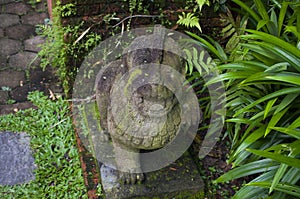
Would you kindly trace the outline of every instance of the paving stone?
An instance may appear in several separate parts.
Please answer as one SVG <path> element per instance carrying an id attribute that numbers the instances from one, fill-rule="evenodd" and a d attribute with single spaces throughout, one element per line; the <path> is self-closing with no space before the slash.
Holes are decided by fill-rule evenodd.
<path id="1" fill-rule="evenodd" d="M 4 91 L 0 90 L 0 104 L 6 104 L 6 103 L 9 98 L 9 91 Z"/>
<path id="2" fill-rule="evenodd" d="M 10 93 L 10 97 L 17 102 L 23 102 L 27 101 L 27 97 L 29 92 L 32 91 L 29 85 L 22 85 L 24 86 L 20 86 L 16 88 L 12 91 Z"/>
<path id="3" fill-rule="evenodd" d="M 15 25 L 20 23 L 20 20 L 18 15 L 12 14 L 1 14 L 0 17 L 0 28 L 4 28 Z"/>
<path id="4" fill-rule="evenodd" d="M 44 43 L 45 42 L 45 38 L 41 36 L 36 36 L 30 39 L 25 40 L 24 43 L 25 48 L 23 48 L 27 51 L 38 52 L 42 49 L 39 46 L 39 45 Z"/>
<path id="5" fill-rule="evenodd" d="M 0 30 L 0 37 L 4 37 L 4 31 L 1 27 Z"/>
<path id="6" fill-rule="evenodd" d="M 48 11 L 47 8 L 47 4 L 44 2 L 40 2 L 42 3 L 38 3 L 36 6 L 36 9 L 34 9 L 38 12 L 43 12 L 41 11 L 46 12 Z"/>
<path id="7" fill-rule="evenodd" d="M 25 72 L 21 71 L 7 70 L 3 71 L 0 71 L 0 87 L 5 86 L 3 87 L 8 87 L 12 89 L 18 87 L 20 84 L 20 82 L 25 82 L 26 78 L 25 77 Z"/>
<path id="8" fill-rule="evenodd" d="M 101 178 L 102 182 L 103 190 L 105 194 L 106 198 L 113 199 L 119 199 L 144 198 L 142 197 L 151 198 L 204 198 L 204 184 L 202 180 L 195 164 L 189 155 L 185 154 L 174 163 L 173 164 L 162 169 L 157 171 L 146 173 L 146 181 L 141 184 L 127 185 L 122 185 L 118 182 L 117 177 L 117 173 L 113 170 L 103 165 L 101 167 Z"/>
<path id="9" fill-rule="evenodd" d="M 0 165 L 0 185 L 13 185 L 27 183 L 35 179 L 34 172 L 36 168 L 30 147 L 30 137 L 27 133 L 0 132 L 0 160 L 1 158 Z"/>
<path id="10" fill-rule="evenodd" d="M 34 13 L 30 14 L 22 16 L 22 23 L 25 24 L 35 25 L 40 24 L 44 24 L 44 19 L 48 18 L 48 15 L 45 13 Z"/>
<path id="11" fill-rule="evenodd" d="M 15 113 L 16 111 L 23 110 L 31 108 L 35 108 L 36 110 L 36 107 L 30 102 L 23 102 L 21 103 L 17 103 L 10 105 L 12 104 L 8 105 L 0 105 L 0 115 L 10 114 L 11 113 Z"/>
<path id="12" fill-rule="evenodd" d="M 20 24 L 22 25 L 11 26 L 13 27 L 8 27 L 6 30 L 6 34 L 9 38 L 21 40 L 27 39 L 34 35 L 35 35 L 35 27 L 31 25 L 26 25 Z"/>
<path id="13" fill-rule="evenodd" d="M 0 0 L 0 5 L 3 4 L 15 2 L 15 0 Z"/>
<path id="14" fill-rule="evenodd" d="M 39 66 L 40 64 L 40 59 L 41 58 L 37 57 L 37 53 L 30 52 L 26 51 L 24 51 L 10 57 L 9 59 L 9 63 L 8 65 L 13 68 L 18 69 L 29 69 L 30 67 Z"/>
<path id="15" fill-rule="evenodd" d="M 13 2 L 15 3 L 11 3 L 3 6 L 2 9 L 6 13 L 21 15 L 27 14 L 31 9 L 32 8 L 28 5 L 22 2 Z"/>
<path id="16" fill-rule="evenodd" d="M 0 54 L 0 70 L 3 69 L 5 69 L 7 66 L 7 56 L 2 54 Z"/>
<path id="17" fill-rule="evenodd" d="M 18 52 L 22 49 L 22 42 L 16 40 L 5 38 L 1 38 L 0 41 L 0 54 L 5 55 L 10 55 L 14 54 Z"/>

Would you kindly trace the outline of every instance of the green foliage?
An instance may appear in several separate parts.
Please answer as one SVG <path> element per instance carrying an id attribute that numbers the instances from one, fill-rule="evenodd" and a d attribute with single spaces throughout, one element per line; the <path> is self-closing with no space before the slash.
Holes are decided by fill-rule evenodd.
<path id="1" fill-rule="evenodd" d="M 39 53 L 39 55 L 41 58 L 41 66 L 44 70 L 46 66 L 50 65 L 53 67 L 57 68 L 57 73 L 63 85 L 64 90 L 66 94 L 70 94 L 73 84 L 74 79 L 77 73 L 77 67 L 74 63 L 80 63 L 86 54 L 96 46 L 101 40 L 101 36 L 91 32 L 89 32 L 90 28 L 87 30 L 83 30 L 84 22 L 77 25 L 70 25 L 63 27 L 61 24 L 61 17 L 72 16 L 76 14 L 76 8 L 74 4 L 61 5 L 60 2 L 56 2 L 56 6 L 53 10 L 53 19 L 52 24 L 38 26 L 39 34 L 46 37 L 46 42 L 41 45 L 42 49 Z"/>
<path id="2" fill-rule="evenodd" d="M 221 183 L 247 176 L 252 176 L 252 180 L 239 189 L 233 198 L 300 198 L 300 177 L 300 158 L 300 100 L 299 96 L 300 90 L 300 70 L 299 29 L 299 3 L 282 1 L 281 3 L 267 4 L 258 0 L 254 0 L 253 5 L 237 0 L 232 0 L 242 8 L 241 14 L 245 17 L 241 20 L 238 16 L 235 20 L 231 14 L 227 14 L 227 25 L 223 30 L 224 36 L 235 45 L 228 46 L 224 49 L 217 43 L 208 37 L 202 37 L 189 33 L 192 37 L 196 39 L 193 43 L 203 47 L 209 51 L 217 64 L 217 68 L 222 75 L 205 83 L 206 86 L 220 82 L 225 82 L 227 100 L 226 105 L 227 109 L 226 130 L 232 145 L 228 163 L 232 164 L 233 169 L 220 177 L 214 182 Z M 200 62 L 196 60 L 188 63 L 194 65 L 188 70 L 196 69 L 200 73 L 197 66 Z M 195 84 L 203 81 L 197 80 Z"/>
<path id="3" fill-rule="evenodd" d="M 177 16 L 179 17 L 179 18 L 177 22 L 177 24 L 187 26 L 185 27 L 191 28 L 195 27 L 201 32 L 202 32 L 199 22 L 199 18 L 194 15 L 196 14 L 191 13 L 187 13 L 187 14 L 183 12 L 182 15 Z"/>
<path id="4" fill-rule="evenodd" d="M 49 99 L 40 92 L 32 92 L 28 97 L 31 102 L 38 108 L 36 109 L 29 109 L 24 111 L 20 111 L 14 114 L 5 115 L 0 117 L 0 130 L 19 132 L 27 132 L 31 137 L 31 148 L 34 153 L 35 163 L 38 167 L 35 171 L 35 180 L 27 184 L 11 186 L 0 186 L 0 192 L 1 198 L 25 198 L 87 198 L 86 189 L 84 183 L 80 164 L 78 151 L 76 147 L 75 133 L 73 127 L 69 108 L 69 104 L 60 97 L 54 101 Z"/>
<path id="5" fill-rule="evenodd" d="M 209 5 L 213 4 L 215 9 L 213 10 L 217 11 L 220 9 L 224 10 L 226 9 L 225 2 L 226 4 L 226 0 L 197 0 L 194 2 L 186 2 L 187 6 L 186 8 L 188 9 L 192 9 L 193 11 L 194 12 L 185 13 L 187 12 L 182 12 L 182 14 L 178 16 L 177 24 L 185 26 L 185 27 L 193 29 L 193 28 L 197 28 L 200 32 L 201 33 L 202 31 L 199 20 L 201 15 L 202 9 L 204 5 L 211 6 Z"/>

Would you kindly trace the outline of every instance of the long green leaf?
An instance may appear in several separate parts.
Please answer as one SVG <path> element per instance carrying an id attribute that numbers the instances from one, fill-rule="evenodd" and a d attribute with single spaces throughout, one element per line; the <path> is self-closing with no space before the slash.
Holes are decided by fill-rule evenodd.
<path id="1" fill-rule="evenodd" d="M 300 93 L 300 88 L 285 88 L 280 90 L 279 90 L 269 94 L 255 101 L 254 103 L 250 104 L 236 112 L 234 115 L 235 118 L 238 115 L 247 111 L 258 104 L 271 99 L 277 97 L 284 95 L 291 94 Z"/>
<path id="2" fill-rule="evenodd" d="M 251 8 L 241 1 L 239 0 L 231 0 L 238 5 L 251 15 L 256 21 L 257 22 L 259 22 L 261 19 Z"/>
<path id="3" fill-rule="evenodd" d="M 281 164 L 274 177 L 272 181 L 272 183 L 270 187 L 269 192 L 270 194 L 273 191 L 280 181 L 286 172 L 286 171 L 288 167 L 289 166 L 285 164 Z"/>
<path id="4" fill-rule="evenodd" d="M 284 183 L 279 183 L 274 189 L 278 191 L 280 191 L 296 197 L 300 197 L 300 187 L 295 185 L 292 185 Z M 269 182 L 252 182 L 250 183 L 249 183 L 245 186 L 256 186 L 265 188 L 269 188 L 271 185 L 271 183 Z"/>
<path id="5" fill-rule="evenodd" d="M 284 73 L 280 73 L 278 74 L 265 76 L 266 79 L 280 81 L 289 83 L 297 85 L 300 85 L 300 75 L 298 76 L 292 74 Z"/>
<path id="6" fill-rule="evenodd" d="M 287 108 L 280 112 L 276 114 L 274 114 L 269 122 L 265 132 L 265 136 L 267 136 L 271 130 L 285 114 L 289 109 L 289 107 L 287 107 Z"/>
<path id="7" fill-rule="evenodd" d="M 224 61 L 223 57 L 221 55 L 215 47 L 210 43 L 204 39 L 195 34 L 194 34 L 190 32 L 186 31 L 187 34 L 192 37 L 196 39 L 197 41 L 198 39 L 198 42 L 194 40 L 188 40 L 188 42 L 196 44 L 200 46 L 203 46 L 209 50 L 217 56 L 220 60 Z"/>
<path id="8" fill-rule="evenodd" d="M 284 98 L 278 106 L 275 112 L 273 113 L 276 114 L 287 107 L 290 104 L 300 95 L 296 93 L 297 94 L 290 94 L 285 96 Z"/>
<path id="9" fill-rule="evenodd" d="M 270 34 L 258 31 L 247 29 L 246 31 L 253 34 L 245 35 L 241 36 L 245 38 L 260 39 L 267 42 L 272 44 L 275 45 L 279 46 L 289 52 L 297 56 L 298 57 L 300 57 L 300 52 L 298 48 L 297 48 L 293 45 L 277 37 Z"/>
<path id="10" fill-rule="evenodd" d="M 282 127 L 273 127 L 270 129 L 276 130 L 276 131 L 284 133 L 293 137 L 297 139 L 300 139 L 300 130 L 296 130 L 288 128 Z"/>
<path id="11" fill-rule="evenodd" d="M 276 153 L 273 153 L 259 150 L 251 149 L 245 149 L 248 151 L 252 153 L 263 157 L 272 159 L 278 162 L 286 164 L 290 166 L 300 168 L 300 160 L 295 158 L 287 157 L 287 156 Z"/>
<path id="12" fill-rule="evenodd" d="M 247 136 L 245 140 L 241 142 L 239 146 L 231 157 L 230 156 L 229 162 L 231 162 L 240 152 L 244 150 L 249 146 L 259 139 L 263 137 L 266 128 L 266 124 L 257 129 L 249 135 Z"/>
<path id="13" fill-rule="evenodd" d="M 224 182 L 242 177 L 247 176 L 254 174 L 255 174 L 268 171 L 273 169 L 278 168 L 278 163 L 269 159 L 263 159 L 261 160 L 255 161 L 241 166 L 233 169 L 224 174 L 215 180 L 216 183 Z"/>
<path id="14" fill-rule="evenodd" d="M 278 98 L 275 98 L 269 101 L 268 102 L 267 104 L 264 113 L 265 111 L 264 116 L 264 120 L 266 118 L 269 112 L 273 106 L 275 102 L 276 102 Z"/>
<path id="15" fill-rule="evenodd" d="M 300 116 L 295 120 L 293 122 L 289 127 L 291 129 L 299 128 L 300 126 Z"/>
<path id="16" fill-rule="evenodd" d="M 286 14 L 287 9 L 289 4 L 288 2 L 283 2 L 281 6 L 278 20 L 278 35 L 281 35 L 282 28 L 283 24 Z"/>

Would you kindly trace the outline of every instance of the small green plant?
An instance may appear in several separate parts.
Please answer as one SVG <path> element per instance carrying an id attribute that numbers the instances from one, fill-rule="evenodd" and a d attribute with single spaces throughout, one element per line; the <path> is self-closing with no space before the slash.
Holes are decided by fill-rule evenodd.
<path id="1" fill-rule="evenodd" d="M 21 198 L 19 199 L 31 198 L 87 198 L 86 189 L 83 178 L 80 164 L 78 151 L 76 147 L 75 133 L 74 131 L 68 102 L 64 100 L 60 97 L 56 100 L 51 100 L 40 92 L 34 92 L 29 94 L 28 99 L 38 108 L 19 111 L 14 114 L 5 115 L 0 117 L 0 131 L 24 132 L 28 133 L 31 138 L 30 145 L 34 154 L 35 162 L 37 168 L 35 171 L 35 180 L 23 185 L 7 186 L 0 186 L 0 192 L 1 198 Z"/>
<path id="2" fill-rule="evenodd" d="M 193 0 L 192 2 L 188 1 L 186 3 L 186 9 L 190 9 L 193 11 L 191 12 L 185 13 L 187 12 L 182 12 L 182 14 L 178 16 L 177 24 L 182 25 L 188 28 L 197 28 L 202 34 L 202 31 L 200 23 L 200 17 L 202 13 L 202 9 L 204 5 L 210 6 L 212 3 L 214 6 L 215 12 L 220 9 L 224 10 L 225 8 L 226 10 L 225 2 L 226 4 L 226 0 L 197 0 L 194 2 Z"/>
<path id="3" fill-rule="evenodd" d="M 72 16 L 76 13 L 76 6 L 72 4 L 61 5 L 60 2 L 56 2 L 56 6 L 53 10 L 53 19 L 52 24 L 46 25 L 40 25 L 38 28 L 40 34 L 46 37 L 46 42 L 41 46 L 42 50 L 38 53 L 41 58 L 41 67 L 45 68 L 49 65 L 53 67 L 57 68 L 57 73 L 63 85 L 65 93 L 69 96 L 71 92 L 74 80 L 79 66 L 78 63 L 81 63 L 87 53 L 95 47 L 101 40 L 101 36 L 94 33 L 89 32 L 90 28 L 87 30 L 83 30 L 84 22 L 82 22 L 76 25 L 61 26 L 61 17 Z"/>

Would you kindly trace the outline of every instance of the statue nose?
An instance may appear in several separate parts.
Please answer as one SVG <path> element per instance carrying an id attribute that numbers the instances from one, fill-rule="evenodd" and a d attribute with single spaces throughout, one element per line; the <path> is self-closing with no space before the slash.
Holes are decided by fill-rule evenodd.
<path id="1" fill-rule="evenodd" d="M 143 96 L 148 97 L 146 96 L 151 96 L 151 93 L 152 89 L 151 85 L 147 84 L 145 85 L 144 85 L 140 87 L 137 89 L 137 93 Z"/>

